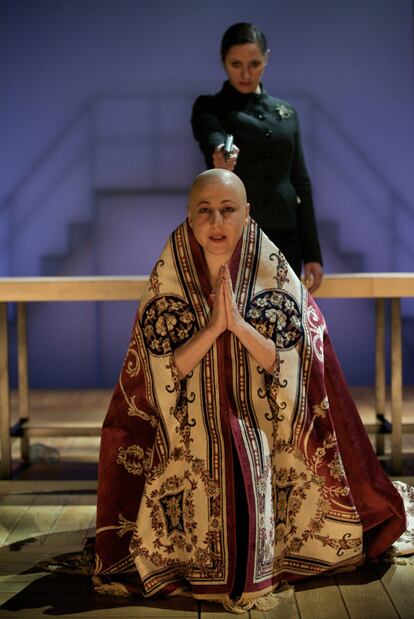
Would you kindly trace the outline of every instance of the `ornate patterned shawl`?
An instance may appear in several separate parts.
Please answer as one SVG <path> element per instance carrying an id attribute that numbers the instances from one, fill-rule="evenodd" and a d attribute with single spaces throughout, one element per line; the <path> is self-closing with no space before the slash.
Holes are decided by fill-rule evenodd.
<path id="1" fill-rule="evenodd" d="M 192 373 L 180 382 L 174 362 L 173 351 L 207 323 L 210 315 L 209 288 L 202 251 L 185 222 L 172 233 L 151 275 L 140 305 L 126 358 L 103 426 L 99 473 L 95 574 L 123 575 L 129 579 L 128 589 L 148 596 L 189 590 L 195 598 L 227 601 L 233 596 L 235 579 L 242 583 L 240 603 L 249 603 L 274 590 L 282 579 L 290 581 L 361 562 L 384 552 L 405 529 L 405 516 L 401 498 L 381 469 L 359 417 L 330 344 L 323 315 L 277 249 L 251 219 L 236 249 L 230 267 L 236 299 L 241 314 L 258 330 L 276 343 L 277 363 L 273 376 L 262 369 L 229 331 L 224 333 Z M 238 535 L 241 512 L 245 517 L 245 535 Z"/>

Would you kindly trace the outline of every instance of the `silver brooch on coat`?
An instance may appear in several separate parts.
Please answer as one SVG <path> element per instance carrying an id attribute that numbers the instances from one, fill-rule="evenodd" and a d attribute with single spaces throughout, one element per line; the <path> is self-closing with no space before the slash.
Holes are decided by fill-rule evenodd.
<path id="1" fill-rule="evenodd" d="M 283 104 L 279 104 L 275 106 L 275 110 L 281 120 L 287 119 L 291 117 L 293 114 L 293 110 L 287 107 Z"/>

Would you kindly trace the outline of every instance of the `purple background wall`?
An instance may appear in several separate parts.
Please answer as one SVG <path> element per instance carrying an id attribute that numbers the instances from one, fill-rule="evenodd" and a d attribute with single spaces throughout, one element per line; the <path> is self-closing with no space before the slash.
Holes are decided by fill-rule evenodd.
<path id="1" fill-rule="evenodd" d="M 193 97 L 202 92 L 216 92 L 224 78 L 217 51 L 223 30 L 234 21 L 253 21 L 265 29 L 272 53 L 264 81 L 268 92 L 292 101 L 299 110 L 306 156 L 312 177 L 327 272 L 348 271 L 413 271 L 414 190 L 412 186 L 414 107 L 413 3 L 409 0 L 375 0 L 336 2 L 330 0 L 249 2 L 242 0 L 199 2 L 193 0 L 140 2 L 132 0 L 41 0 L 0 1 L 0 66 L 2 86 L 0 120 L 0 275 L 147 273 L 170 230 L 185 216 L 185 189 L 204 164 L 190 133 L 189 119 Z M 31 382 L 36 387 L 113 385 L 129 338 L 135 304 L 56 304 L 30 307 Z M 370 384 L 373 379 L 373 305 L 366 301 L 320 301 L 347 377 L 354 384 Z M 404 339 L 407 382 L 414 379 L 414 310 L 410 302 L 404 302 Z"/>

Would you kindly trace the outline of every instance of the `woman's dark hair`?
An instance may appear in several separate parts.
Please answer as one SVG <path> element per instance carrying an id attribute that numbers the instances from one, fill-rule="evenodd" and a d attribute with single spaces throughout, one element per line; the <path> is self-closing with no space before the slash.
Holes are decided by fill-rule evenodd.
<path id="1" fill-rule="evenodd" d="M 223 62 L 230 48 L 234 45 L 238 45 L 248 43 L 256 43 L 259 47 L 264 56 L 268 49 L 266 38 L 263 32 L 256 26 L 249 23 L 242 22 L 234 24 L 227 29 L 223 36 L 221 43 L 221 58 Z"/>

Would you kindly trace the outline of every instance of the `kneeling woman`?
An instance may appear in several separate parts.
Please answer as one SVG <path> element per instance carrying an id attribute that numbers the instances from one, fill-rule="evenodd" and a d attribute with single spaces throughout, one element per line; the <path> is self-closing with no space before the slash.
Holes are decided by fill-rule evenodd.
<path id="1" fill-rule="evenodd" d="M 99 473 L 95 581 L 99 585 L 123 575 L 123 590 L 147 597 L 157 594 L 187 594 L 203 600 L 221 601 L 231 611 L 270 607 L 276 603 L 280 584 L 350 566 L 355 566 L 384 552 L 405 530 L 405 515 L 401 498 L 380 467 L 348 391 L 329 340 L 320 310 L 280 253 L 250 217 L 243 183 L 231 172 L 219 169 L 206 171 L 197 178 L 190 192 L 187 220 L 173 232 L 153 270 L 141 302 L 127 355 L 103 428 Z"/>

